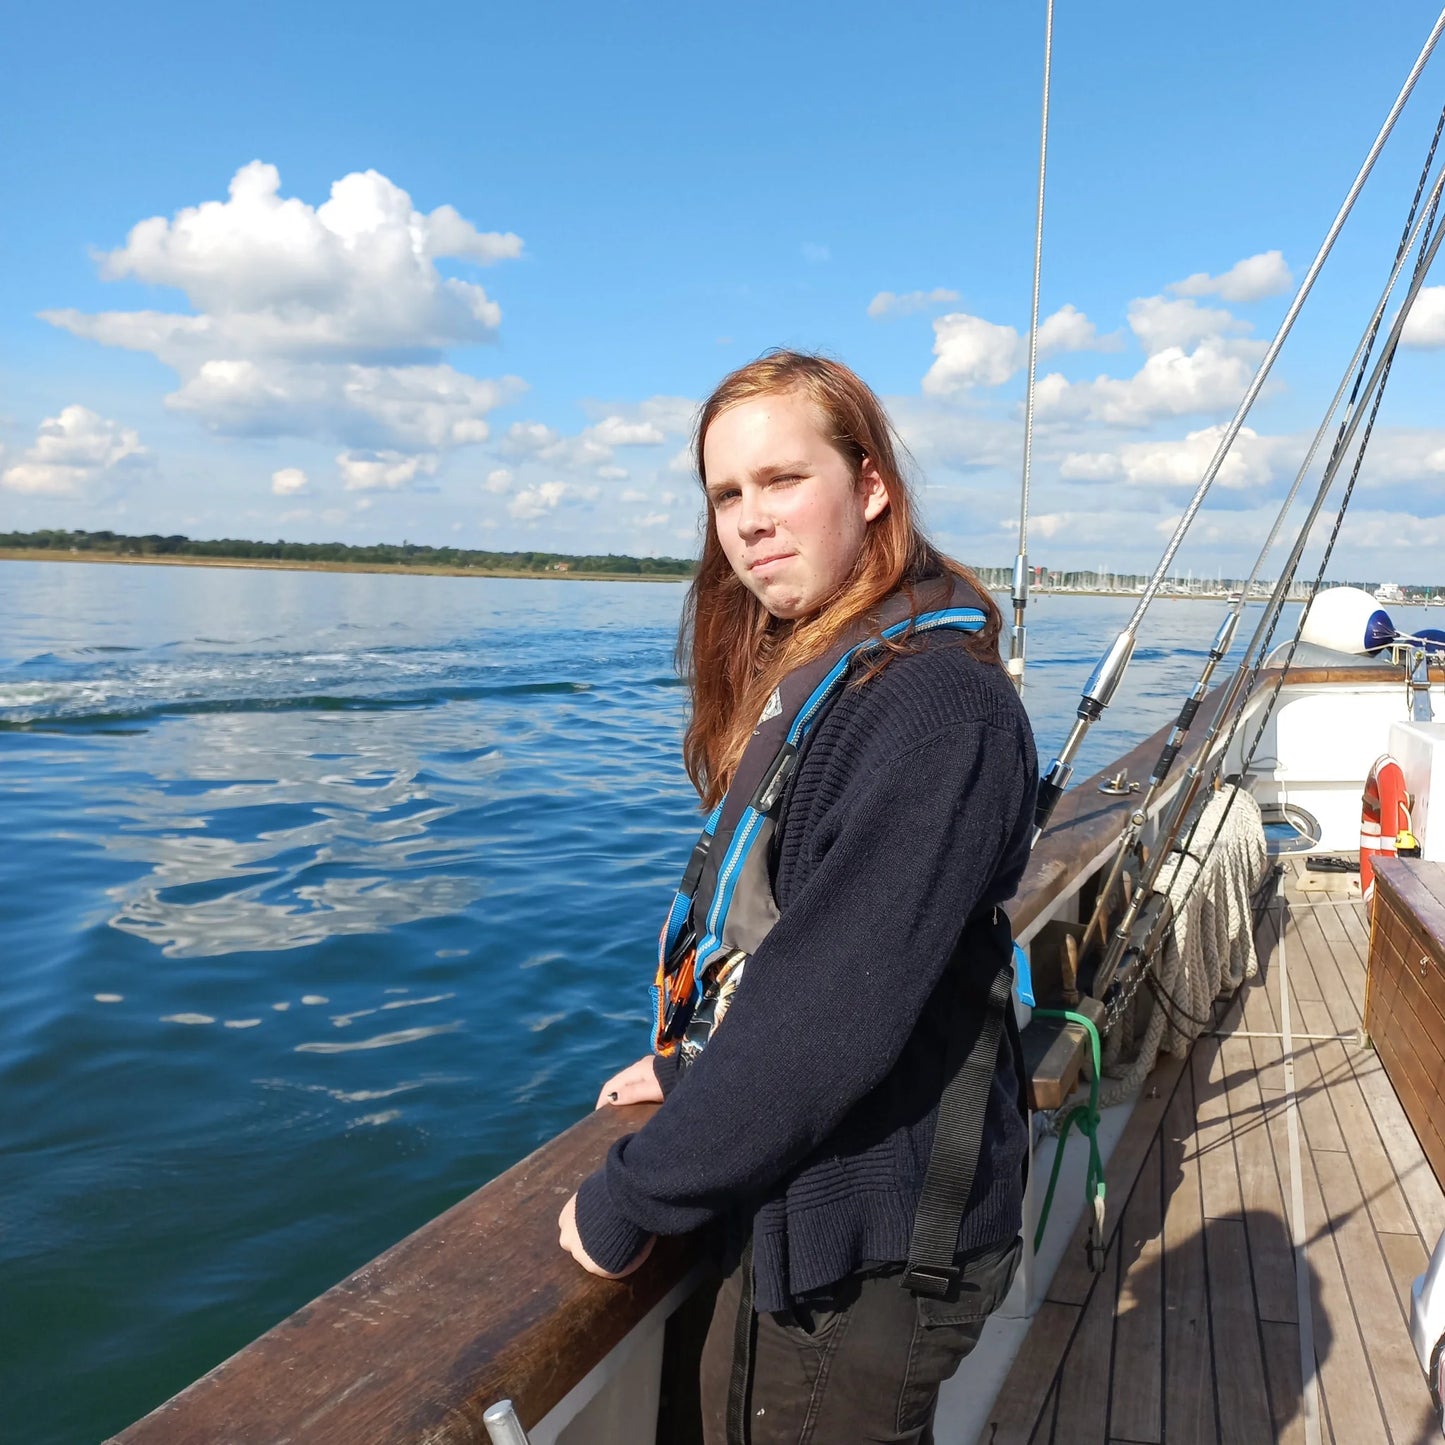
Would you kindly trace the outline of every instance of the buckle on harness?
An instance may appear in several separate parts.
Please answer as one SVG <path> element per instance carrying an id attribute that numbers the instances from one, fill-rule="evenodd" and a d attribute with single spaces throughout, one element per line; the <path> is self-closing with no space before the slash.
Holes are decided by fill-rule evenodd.
<path id="1" fill-rule="evenodd" d="M 916 1265 L 906 1269 L 902 1279 L 904 1286 L 914 1292 L 936 1299 L 945 1299 L 959 1279 L 959 1272 L 955 1269 Z"/>

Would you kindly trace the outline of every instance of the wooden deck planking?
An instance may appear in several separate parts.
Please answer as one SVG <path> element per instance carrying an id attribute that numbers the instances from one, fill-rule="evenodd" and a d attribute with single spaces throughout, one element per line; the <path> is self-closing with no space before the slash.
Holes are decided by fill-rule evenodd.
<path id="1" fill-rule="evenodd" d="M 1274 1152 L 1269 1139 L 1266 1107 L 1253 1070 L 1249 1039 L 1235 1038 L 1223 1040 L 1223 1052 L 1230 1061 L 1230 1107 L 1235 1157 L 1247 1233 L 1258 1318 L 1276 1322 L 1293 1322 L 1297 1319 L 1294 1256 Z"/>
<path id="2" fill-rule="evenodd" d="M 1305 963 L 1312 973 L 1321 998 L 1333 1019 L 1333 1027 L 1337 1032 L 1346 1033 L 1359 1030 L 1362 1014 L 1363 990 L 1351 990 L 1337 965 L 1333 951 L 1323 930 L 1321 915 L 1333 912 L 1328 906 L 1292 908 L 1292 919 L 1297 921 L 1298 936 L 1305 951 Z"/>
<path id="3" fill-rule="evenodd" d="M 1354 1166 L 1374 1228 L 1378 1232 L 1416 1234 L 1416 1225 L 1391 1161 L 1353 1070 L 1347 1047 L 1342 1044 L 1329 1044 L 1321 1051 L 1325 1074 L 1329 1081 L 1330 1097 L 1342 1132 L 1349 1142 L 1349 1156 Z"/>
<path id="4" fill-rule="evenodd" d="M 1322 1411 L 1327 1414 L 1333 1435 L 1339 1445 L 1388 1440 L 1380 1413 L 1368 1361 L 1317 1180 L 1312 1152 L 1305 1148 L 1301 1158 L 1309 1297 Z M 1282 1116 L 1272 1123 L 1272 1134 L 1283 1159 L 1289 1159 L 1285 1123 Z"/>
<path id="5" fill-rule="evenodd" d="M 1261 923 L 1256 937 L 1259 974 L 1243 987 L 1243 1020 L 1254 1062 L 1258 1086 L 1264 1094 L 1283 1092 L 1284 1086 L 1282 1063 L 1283 1053 L 1269 991 L 1270 977 L 1277 967 L 1278 930 L 1278 910 L 1270 909 Z"/>
<path id="6" fill-rule="evenodd" d="M 1218 1400 L 1220 1441 L 1225 1445 L 1265 1445 L 1274 1437 L 1265 1382 L 1262 1346 L 1251 1283 L 1248 1244 L 1243 1220 L 1212 1220 L 1206 1235 L 1206 1255 L 1211 1307 L 1211 1340 Z"/>
<path id="7" fill-rule="evenodd" d="M 1164 1292 L 1162 1410 L 1164 1431 L 1171 1445 L 1213 1445 L 1217 1440 L 1216 1416 L 1204 1252 L 1203 1217 L 1199 1164 L 1194 1138 L 1194 1107 L 1192 1075 L 1186 1073 L 1175 1093 L 1161 1128 Z"/>
<path id="8" fill-rule="evenodd" d="M 1194 1139 L 1200 1170 L 1204 1218 L 1240 1218 L 1243 1210 L 1238 1175 L 1233 1156 L 1232 1136 L 1221 1040 L 1207 1035 L 1196 1043 L 1190 1058 L 1196 1105 Z"/>
<path id="9" fill-rule="evenodd" d="M 1398 1315 L 1395 1288 L 1377 1238 L 1365 1212 L 1355 1173 L 1347 1156 L 1320 1155 L 1314 1160 L 1330 1225 L 1384 1417 L 1396 1442 L 1428 1439 L 1429 1400 L 1421 1370 L 1405 1328 L 1405 1320 Z"/>
<path id="10" fill-rule="evenodd" d="M 1035 1438 L 1050 1439 L 1058 1367 L 1076 1331 L 1081 1311 L 1078 1307 L 1046 1300 L 1038 1310 L 994 1404 L 984 1438 L 992 1445 L 1029 1445 Z M 1040 1425 L 1047 1427 L 1041 1435 Z"/>
<path id="11" fill-rule="evenodd" d="M 1290 1204 L 1292 1178 L 1282 1052 L 1279 944 L 1281 920 L 1267 915 L 1259 930 L 1260 974 L 1221 1015 L 1220 1036 L 1201 1038 L 1184 1067 L 1139 1125 L 1125 1128 L 1123 1178 L 1110 1169 L 1110 1212 L 1119 1211 L 1105 1274 L 1088 1291 L 1084 1270 L 1071 1270 L 1062 1290 L 1072 1303 L 1053 1297 L 1028 1339 L 1049 1346 L 1031 1351 L 1030 1409 L 998 1414 L 996 1440 L 1061 1445 L 1305 1441 L 1305 1416 Z M 1284 889 L 1293 906 L 1281 929 L 1289 983 L 1310 1312 L 1322 1439 L 1349 1445 L 1365 1440 L 1411 1445 L 1432 1437 L 1428 1391 L 1407 1333 L 1410 1287 L 1445 1224 L 1445 1200 L 1376 1055 L 1350 1037 L 1359 1027 L 1364 981 L 1364 925 L 1359 902 L 1301 885 L 1296 871 Z"/>
<path id="12" fill-rule="evenodd" d="M 1162 1272 L 1161 1145 L 1156 1135 L 1123 1214 L 1119 1236 L 1121 1278 L 1115 1316 L 1114 1346 L 1115 1356 L 1130 1363 L 1130 1369 L 1114 1371 L 1109 1427 L 1116 1438 L 1156 1445 L 1162 1440 L 1163 1303 Z"/>
<path id="13" fill-rule="evenodd" d="M 1119 1253 L 1117 1245 L 1108 1253 L 1104 1270 L 1082 1312 L 1079 1327 L 1062 1364 L 1059 1384 L 1058 1421 L 1053 1439 L 1107 1440 L 1114 1349 L 1113 1320 L 1117 1296 Z"/>
<path id="14" fill-rule="evenodd" d="M 1402 1316 L 1408 1324 L 1411 1306 L 1411 1293 L 1413 1282 L 1427 1267 L 1429 1256 L 1418 1234 L 1380 1233 L 1379 1240 L 1394 1286 Z"/>
<path id="15" fill-rule="evenodd" d="M 1352 1071 L 1370 1110 L 1422 1240 L 1430 1249 L 1445 1230 L 1445 1199 L 1411 1126 L 1377 1055 L 1368 1049 L 1351 1052 L 1350 1060 Z"/>
<path id="16" fill-rule="evenodd" d="M 1305 1445 L 1306 1437 L 1304 1418 L 1300 1408 L 1301 1392 L 1301 1363 L 1297 1329 L 1292 1325 L 1262 1320 L 1260 1326 L 1269 1385 L 1271 1417 L 1275 1438 L 1283 1445 Z"/>

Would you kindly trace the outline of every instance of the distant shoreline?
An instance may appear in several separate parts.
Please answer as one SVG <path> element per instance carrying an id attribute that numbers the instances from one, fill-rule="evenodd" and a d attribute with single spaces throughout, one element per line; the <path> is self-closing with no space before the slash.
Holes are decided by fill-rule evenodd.
<path id="1" fill-rule="evenodd" d="M 521 580 L 610 581 L 653 583 L 687 583 L 691 577 L 654 573 L 612 573 L 569 570 L 537 570 L 447 566 L 435 564 L 398 564 L 170 555 L 121 555 L 86 551 L 63 552 L 52 549 L 0 548 L 0 560 L 155 566 L 203 567 L 240 569 L 446 576 Z M 1030 594 L 1032 600 L 1051 597 L 1096 597 L 1137 600 L 1140 594 L 1131 590 L 1079 589 L 1048 589 L 1033 587 Z M 1228 600 L 1216 594 L 1160 592 L 1157 600 L 1222 602 Z M 1011 587 L 1004 584 L 987 589 L 998 596 L 1009 596 Z"/>
<path id="2" fill-rule="evenodd" d="M 561 570 L 498 569 L 477 567 L 459 567 L 425 563 L 409 564 L 363 563 L 336 561 L 312 561 L 260 558 L 235 558 L 176 555 L 121 555 L 86 551 L 66 552 L 43 548 L 0 548 L 0 561 L 21 561 L 228 568 L 239 569 L 423 575 L 569 581 L 576 580 L 658 583 L 686 583 L 691 577 L 656 573 L 613 573 Z"/>

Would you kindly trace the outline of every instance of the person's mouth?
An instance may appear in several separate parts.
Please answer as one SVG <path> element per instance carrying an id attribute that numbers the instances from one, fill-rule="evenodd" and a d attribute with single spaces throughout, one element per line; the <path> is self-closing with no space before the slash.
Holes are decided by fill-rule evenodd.
<path id="1" fill-rule="evenodd" d="M 748 570 L 755 572 L 761 571 L 770 567 L 774 564 L 788 559 L 794 554 L 785 552 L 765 555 L 754 559 L 748 563 Z"/>

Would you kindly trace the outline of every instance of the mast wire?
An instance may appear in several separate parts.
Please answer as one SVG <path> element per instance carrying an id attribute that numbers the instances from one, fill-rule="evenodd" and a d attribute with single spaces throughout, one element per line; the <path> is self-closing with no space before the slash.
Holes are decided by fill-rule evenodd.
<path id="1" fill-rule="evenodd" d="M 1274 712 L 1303 633 L 1310 606 L 1320 589 L 1358 480 L 1405 323 L 1445 236 L 1445 230 L 1435 231 L 1434 227 L 1445 186 L 1445 169 L 1441 171 L 1432 189 L 1428 209 L 1420 224 L 1420 251 L 1408 289 L 1364 393 L 1373 397 L 1369 415 L 1331 531 L 1287 651 L 1253 737 L 1238 771 L 1242 775 L 1247 773 Z M 1343 460 L 1343 452 L 1348 448 L 1359 425 L 1360 411 L 1355 411 L 1348 421 L 1343 423 L 1321 482 L 1320 492 L 1293 547 L 1286 571 L 1277 584 L 1269 609 L 1240 667 L 1244 669 L 1251 652 L 1255 657 L 1213 770 L 1217 774 L 1249 709 L 1248 705 L 1269 650 L 1275 628 L 1283 614 L 1284 599 L 1299 563 L 1307 537 Z M 1183 818 L 1183 807 L 1177 805 L 1169 834 L 1156 846 L 1156 860 L 1160 865 Z M 1192 846 L 1201 818 L 1197 814 L 1181 847 L 1187 853 Z M 1431 144 L 1430 157 L 1434 155 L 1441 131 L 1437 126 L 1436 140 Z M 1411 213 L 1419 202 L 1423 185 L 1418 189 Z M 1148 882 L 1152 883 L 1159 870 L 1152 867 Z M 1233 802 L 1233 795 L 1225 804 L 1225 817 Z M 1357 377 L 1355 393 L 1359 393 L 1360 381 Z M 1120 941 L 1116 935 L 1114 943 L 1116 950 Z M 1411 228 L 1407 220 L 1407 240 Z M 1369 363 L 1367 355 L 1361 367 Z"/>
<path id="2" fill-rule="evenodd" d="M 1236 438 L 1322 268 L 1398 118 L 1445 27 L 1445 9 L 1441 11 L 1430 34 L 1355 179 L 1252 380 L 1185 512 L 1182 516 L 1127 627 L 1134 632 L 1153 599 L 1185 535 Z"/>
<path id="3" fill-rule="evenodd" d="M 1108 880 L 1100 893 L 1079 948 L 1085 953 L 1096 928 L 1103 943 L 1107 927 L 1103 913 L 1149 815 L 1151 802 L 1158 795 L 1204 700 L 1214 670 L 1227 653 L 1253 585 L 1294 502 L 1353 373 L 1354 382 L 1324 474 L 1333 478 L 1347 425 L 1354 412 L 1389 300 L 1411 250 L 1422 235 L 1426 241 L 1439 197 L 1438 189 L 1428 215 L 1415 222 L 1445 126 L 1445 110 L 1443 106 L 1406 217 L 1387 283 L 1335 391 L 1238 600 L 1231 607 L 1154 768 L 1145 793 L 1120 834 Z M 1293 549 L 1285 567 L 1287 579 L 1284 589 L 1277 588 L 1217 705 L 1208 727 L 1199 761 L 1192 764 L 1176 802 L 1165 819 L 1155 846 L 1160 852 L 1172 845 L 1197 795 L 1201 773 L 1215 754 L 1212 745 L 1222 719 L 1231 714 L 1247 682 L 1251 692 L 1258 661 L 1251 672 L 1250 659 L 1265 656 L 1297 565 L 1298 553 Z M 1131 896 L 1109 952 L 1109 963 L 1117 963 L 1125 936 L 1159 873 L 1149 869 Z M 1320 492 L 1302 526 L 1305 534 L 1311 529 L 1325 498 Z M 1225 742 L 1226 753 L 1238 725 L 1234 723 Z"/>
<path id="4" fill-rule="evenodd" d="M 1027 636 L 1025 617 L 1029 588 L 1028 533 L 1033 436 L 1038 350 L 1041 279 L 1052 60 L 1054 0 L 1047 0 L 1042 95 L 1035 238 L 1025 415 L 1023 469 L 1022 473 L 1018 552 L 1015 561 L 1012 596 L 1014 615 L 1008 672 L 1021 691 L 1024 677 Z"/>
<path id="5" fill-rule="evenodd" d="M 1168 568 L 1244 422 L 1317 277 L 1437 43 L 1445 28 L 1445 13 L 1442 9 L 1290 306 L 1266 352 L 1195 493 L 1182 516 L 1125 629 L 1116 638 L 1089 678 L 1077 709 L 1076 719 L 1064 744 L 1041 782 L 1035 816 L 1034 842 L 1039 838 L 1073 773 L 1073 761 L 1089 729 L 1108 706 L 1126 670 L 1135 644 L 1139 624 L 1158 591 Z"/>

